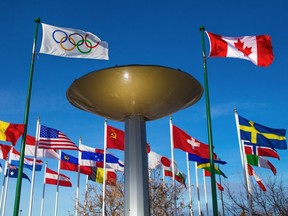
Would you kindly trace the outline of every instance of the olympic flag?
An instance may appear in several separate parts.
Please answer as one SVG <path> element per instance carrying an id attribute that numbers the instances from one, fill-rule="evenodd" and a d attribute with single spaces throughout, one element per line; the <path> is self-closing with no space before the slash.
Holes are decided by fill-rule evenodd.
<path id="1" fill-rule="evenodd" d="M 91 33 L 76 29 L 66 28 L 53 26 L 42 23 L 42 31 L 43 33 L 41 46 L 40 53 L 73 58 L 81 58 L 100 59 L 107 60 L 109 59 L 108 52 L 108 43 L 100 40 L 97 36 Z"/>

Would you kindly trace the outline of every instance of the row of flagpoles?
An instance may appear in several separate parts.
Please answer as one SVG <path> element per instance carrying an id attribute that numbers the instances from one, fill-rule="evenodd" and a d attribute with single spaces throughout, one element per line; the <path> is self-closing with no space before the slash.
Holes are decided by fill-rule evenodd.
<path id="1" fill-rule="evenodd" d="M 258 66 L 268 66 L 273 62 L 274 56 L 272 51 L 271 38 L 267 35 L 236 37 L 228 37 L 222 36 L 205 31 L 205 27 L 200 27 L 200 31 L 202 32 L 202 49 L 204 76 L 204 82 L 206 102 L 206 108 L 208 135 L 209 162 L 211 167 L 214 167 L 214 159 L 212 133 L 212 126 L 210 114 L 210 108 L 208 84 L 208 78 L 206 60 L 206 53 L 204 37 L 204 31 L 207 35 L 210 43 L 210 52 L 209 56 L 214 57 L 232 57 L 246 59 Z M 108 60 L 108 43 L 99 39 L 96 35 L 76 29 L 71 29 L 42 24 L 43 34 L 40 53 L 49 54 L 59 56 L 77 58 L 86 58 L 103 59 Z M 38 31 L 38 26 L 40 23 L 40 18 L 35 19 L 36 25 L 35 35 L 32 50 L 32 56 L 30 72 L 28 84 L 27 97 L 24 118 L 24 130 L 21 145 L 19 165 L 19 172 L 21 177 L 23 169 L 26 135 L 27 133 L 32 85 L 34 69 L 34 62 Z M 218 214 L 216 187 L 214 168 L 211 171 L 211 184 L 213 208 L 213 213 L 214 215 Z M 15 198 L 14 209 L 14 216 L 18 216 L 21 192 L 22 178 L 18 176 Z M 172 161 L 173 159 L 173 152 L 172 154 Z"/>
<path id="2" fill-rule="evenodd" d="M 45 167 L 45 173 L 44 184 L 53 184 L 57 185 L 55 209 L 55 215 L 57 215 L 58 191 L 60 186 L 65 186 L 72 187 L 69 176 L 60 173 L 60 169 L 65 170 L 78 172 L 76 204 L 76 215 L 78 214 L 79 178 L 80 173 L 87 175 L 90 180 L 96 180 L 96 173 L 103 168 L 103 173 L 109 172 L 100 176 L 104 179 L 98 182 L 103 183 L 103 198 L 105 198 L 105 187 L 107 181 L 112 185 L 116 183 L 116 176 L 115 171 L 119 171 L 124 172 L 124 164 L 118 158 L 107 152 L 107 147 L 124 151 L 124 131 L 110 126 L 105 121 L 104 150 L 98 149 L 83 145 L 80 138 L 78 147 L 64 134 L 60 131 L 40 124 L 40 120 L 37 120 L 36 138 L 29 135 L 26 136 L 26 141 L 25 156 L 32 156 L 32 158 L 25 157 L 23 166 L 32 170 L 32 176 L 29 209 L 29 216 L 32 215 L 33 195 L 35 171 L 40 171 L 43 164 L 43 160 L 38 160 L 38 158 L 51 158 L 59 160 L 58 168 L 57 172 Z M 249 204 L 252 210 L 251 197 L 251 188 L 248 176 L 253 176 L 263 191 L 266 191 L 265 187 L 251 166 L 252 165 L 270 169 L 276 176 L 276 168 L 263 156 L 276 158 L 280 159 L 276 149 L 287 149 L 286 138 L 286 130 L 269 128 L 250 121 L 240 116 L 235 111 L 236 125 L 238 129 L 240 153 L 243 167 L 247 192 L 249 199 Z M 189 161 L 195 161 L 195 169 L 198 206 L 199 215 L 201 211 L 198 180 L 197 167 L 210 172 L 212 170 L 209 161 L 209 146 L 195 139 L 173 124 L 170 118 L 171 138 L 171 159 L 151 151 L 148 144 L 147 149 L 150 169 L 161 168 L 164 170 L 164 176 L 169 176 L 186 186 L 185 179 L 185 174 L 179 170 L 173 156 L 175 148 L 186 151 L 189 195 L 190 203 L 192 207 L 192 198 Z M 5 215 L 5 204 L 9 177 L 17 177 L 17 167 L 19 166 L 20 154 L 14 147 L 18 139 L 23 133 L 24 124 L 13 124 L 0 121 L 1 135 L 1 140 L 11 142 L 11 146 L 1 144 L 0 159 L 6 160 L 5 167 L 6 172 L 3 182 L 4 191 L 1 192 L 2 215 Z M 63 150 L 78 150 L 78 158 L 63 152 Z M 221 175 L 226 178 L 225 174 L 216 166 L 213 169 L 216 174 Z M 226 162 L 221 160 L 214 154 L 214 162 L 220 164 L 226 164 Z M 206 190 L 206 183 L 204 180 L 206 210 L 208 214 L 208 204 Z M 24 172 L 22 178 L 26 178 L 30 181 L 29 177 Z M 111 172 L 115 179 L 106 179 L 106 177 L 111 177 Z M 222 184 L 215 182 L 220 190 Z M 103 201 L 103 213 L 105 210 L 105 199 Z M 54 175 L 54 178 L 46 178 L 50 175 Z M 59 153 L 55 152 L 59 149 Z M 41 211 L 43 211 L 42 204 Z"/>
<path id="3" fill-rule="evenodd" d="M 29 215 L 33 214 L 32 213 L 33 193 L 34 185 L 35 171 L 40 171 L 44 161 L 35 158 L 50 158 L 59 160 L 58 171 L 56 172 L 48 168 L 44 170 L 46 174 L 48 169 L 51 175 L 52 171 L 56 177 L 67 179 L 56 183 L 57 178 L 54 178 L 55 181 L 48 181 L 44 180 L 44 183 L 52 184 L 57 184 L 57 194 L 58 194 L 58 186 L 71 186 L 70 177 L 60 174 L 60 170 L 78 171 L 79 174 L 90 174 L 88 178 L 91 178 L 91 167 L 95 166 L 104 168 L 108 167 L 114 171 L 124 171 L 123 164 L 118 158 L 110 154 L 105 153 L 106 147 L 102 150 L 92 148 L 81 144 L 81 139 L 79 142 L 79 148 L 64 134 L 61 131 L 41 125 L 38 120 L 37 126 L 36 139 L 28 134 L 26 138 L 26 143 L 25 156 L 33 156 L 33 159 L 25 157 L 24 160 L 24 167 L 32 169 L 32 177 L 29 210 Z M 154 152 L 150 151 L 148 155 L 149 157 L 149 166 L 152 170 L 161 166 L 164 171 L 165 169 L 164 176 L 175 176 L 175 180 L 185 185 L 185 174 L 180 171 L 177 166 L 173 168 L 171 160 Z M 108 126 L 105 122 L 105 133 L 108 131 L 105 142 L 108 148 L 124 150 L 124 132 L 118 129 Z M 7 172 L 9 172 L 9 166 L 19 166 L 20 154 L 11 146 L 1 145 L 2 159 L 8 158 L 8 153 L 10 152 L 9 158 L 6 162 Z M 21 134 L 22 125 L 18 124 L 9 124 L 9 126 L 5 131 L 6 137 L 4 141 L 10 141 L 12 136 L 16 142 Z M 173 127 L 177 128 L 179 134 L 174 135 L 175 138 L 182 140 L 178 148 L 183 149 L 187 148 L 185 141 L 181 136 L 189 136 L 180 129 L 175 126 Z M 79 159 L 63 152 L 64 149 L 71 150 L 79 150 Z M 196 160 L 192 158 L 198 157 L 194 154 L 189 154 L 189 161 Z M 55 205 L 55 215 L 57 215 L 57 203 Z M 105 188 L 103 183 L 103 193 L 105 193 Z M 202 149 L 208 146 L 203 144 Z M 103 161 L 106 161 L 106 165 L 103 166 Z M 59 154 L 54 151 L 59 149 Z M 5 174 L 5 180 L 9 176 Z M 1 121 L 2 125 L 7 123 Z M 56 203 L 58 199 L 58 195 L 56 196 Z M 15 130 L 15 128 L 20 128 L 20 130 Z M 28 178 L 26 174 L 22 176 Z M 163 163 L 163 160 L 167 162 L 169 163 Z M 102 158 L 106 156 L 106 160 Z M 103 175 L 104 180 L 106 175 Z M 208 158 L 204 161 L 207 162 Z M 76 189 L 78 190 L 79 184 Z M 89 159 L 88 161 L 84 159 Z"/>

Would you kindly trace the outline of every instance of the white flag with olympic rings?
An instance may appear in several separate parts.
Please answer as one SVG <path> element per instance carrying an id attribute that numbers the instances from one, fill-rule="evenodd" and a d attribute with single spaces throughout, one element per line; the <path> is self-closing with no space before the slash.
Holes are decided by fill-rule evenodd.
<path id="1" fill-rule="evenodd" d="M 76 29 L 66 28 L 53 26 L 42 23 L 42 33 L 43 31 L 40 53 L 73 58 L 81 58 L 100 59 L 107 60 L 109 59 L 108 52 L 108 43 L 100 40 L 97 36 L 91 33 Z"/>

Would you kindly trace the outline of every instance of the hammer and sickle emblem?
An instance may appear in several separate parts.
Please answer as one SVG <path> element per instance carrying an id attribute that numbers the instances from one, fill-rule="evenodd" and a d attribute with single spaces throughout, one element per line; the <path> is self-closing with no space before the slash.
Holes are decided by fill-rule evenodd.
<path id="1" fill-rule="evenodd" d="M 111 129 L 112 132 L 110 134 L 110 138 L 115 139 L 117 139 L 117 135 L 114 129 Z"/>

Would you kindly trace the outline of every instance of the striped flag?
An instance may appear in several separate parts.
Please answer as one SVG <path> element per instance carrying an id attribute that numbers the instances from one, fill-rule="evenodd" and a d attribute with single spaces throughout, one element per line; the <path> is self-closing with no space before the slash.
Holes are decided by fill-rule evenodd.
<path id="1" fill-rule="evenodd" d="M 78 147 L 64 134 L 60 131 L 56 129 L 51 128 L 41 125 L 40 131 L 39 144 L 38 148 L 51 149 L 59 149 L 74 150 L 78 150 Z"/>
<path id="2" fill-rule="evenodd" d="M 13 167 L 14 166 L 18 167 L 20 163 L 20 153 L 16 150 L 13 148 L 12 147 L 12 152 L 10 154 L 10 163 Z M 25 157 L 23 167 L 27 168 L 31 170 L 33 169 L 34 161 L 34 159 L 29 158 Z M 41 171 L 43 163 L 43 161 L 41 160 L 36 160 L 35 167 L 35 171 Z"/>
<path id="3" fill-rule="evenodd" d="M 45 184 L 48 184 L 57 185 L 58 175 L 58 173 L 57 172 L 52 170 L 48 168 L 46 168 L 45 175 Z M 72 187 L 72 184 L 69 177 L 63 174 L 59 174 L 59 186 Z"/>
<path id="4" fill-rule="evenodd" d="M 37 146 L 35 137 L 31 136 L 27 134 L 26 139 L 25 154 L 26 156 L 30 156 L 35 157 L 36 154 L 36 158 L 51 158 L 60 160 L 60 157 L 57 152 L 53 149 L 39 149 Z M 35 152 L 36 148 L 37 150 L 35 154 Z"/>

